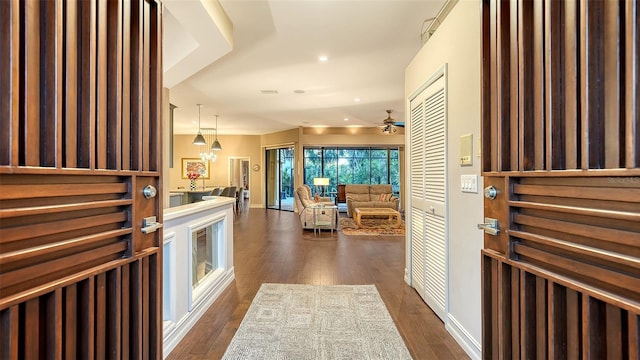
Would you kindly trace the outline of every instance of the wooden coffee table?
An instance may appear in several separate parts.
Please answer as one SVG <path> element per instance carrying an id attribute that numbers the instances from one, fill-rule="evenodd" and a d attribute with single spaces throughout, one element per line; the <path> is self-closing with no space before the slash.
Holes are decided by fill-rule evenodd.
<path id="1" fill-rule="evenodd" d="M 388 216 L 389 221 L 393 227 L 397 228 L 401 226 L 402 220 L 399 212 L 395 210 L 388 208 L 354 208 L 354 219 L 357 225 L 361 228 L 363 227 L 361 223 L 362 216 Z M 395 224 L 392 224 L 394 215 L 396 218 Z"/>

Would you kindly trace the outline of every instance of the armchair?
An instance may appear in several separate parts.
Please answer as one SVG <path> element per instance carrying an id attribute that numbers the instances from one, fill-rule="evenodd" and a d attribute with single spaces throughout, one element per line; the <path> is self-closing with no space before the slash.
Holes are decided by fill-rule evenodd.
<path id="1" fill-rule="evenodd" d="M 298 187 L 294 193 L 295 204 L 303 229 L 313 229 L 313 209 L 308 206 L 319 203 L 326 203 L 331 205 L 335 204 L 331 200 L 331 198 L 325 197 L 319 197 L 317 202 L 311 195 L 311 190 L 306 184 Z M 331 216 L 331 214 L 322 214 L 321 217 L 326 217 Z M 337 211 L 333 214 L 337 217 L 338 215 Z M 338 221 L 336 219 L 335 223 L 337 228 Z"/>

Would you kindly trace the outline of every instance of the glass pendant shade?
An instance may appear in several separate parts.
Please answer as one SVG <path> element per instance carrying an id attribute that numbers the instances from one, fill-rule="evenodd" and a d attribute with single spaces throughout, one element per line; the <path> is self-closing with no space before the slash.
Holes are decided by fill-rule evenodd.
<path id="1" fill-rule="evenodd" d="M 213 143 L 214 133 L 214 128 L 201 128 L 202 133 L 205 140 L 205 143 L 201 145 L 200 156 L 201 160 L 206 160 L 215 161 L 217 157 L 216 152 L 210 149 L 208 144 Z"/>

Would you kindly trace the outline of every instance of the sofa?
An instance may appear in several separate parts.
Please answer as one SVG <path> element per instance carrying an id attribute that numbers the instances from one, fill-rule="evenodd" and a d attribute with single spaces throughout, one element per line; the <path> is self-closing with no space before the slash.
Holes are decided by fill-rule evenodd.
<path id="1" fill-rule="evenodd" d="M 310 187 L 307 185 L 299 186 L 294 193 L 295 204 L 303 229 L 313 229 L 313 210 L 310 205 L 321 203 L 329 205 L 334 205 L 333 201 L 328 197 L 321 197 L 313 198 Z M 329 212 L 325 211 L 319 214 L 318 221 L 329 221 L 332 212 L 336 218 L 334 224 L 336 225 L 334 229 L 337 229 L 338 222 L 337 218 L 338 214 L 337 210 Z"/>
<path id="2" fill-rule="evenodd" d="M 399 199 L 392 195 L 392 186 L 389 184 L 368 185 L 364 184 L 347 184 L 345 187 L 347 210 L 347 216 L 352 217 L 355 208 L 389 208 L 398 211 L 399 209 Z"/>

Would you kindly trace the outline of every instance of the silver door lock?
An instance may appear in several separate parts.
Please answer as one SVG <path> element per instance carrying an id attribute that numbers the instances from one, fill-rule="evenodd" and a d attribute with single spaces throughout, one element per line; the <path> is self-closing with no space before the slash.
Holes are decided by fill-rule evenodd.
<path id="1" fill-rule="evenodd" d="M 481 229 L 487 234 L 492 235 L 498 235 L 500 231 L 499 228 L 499 224 L 497 219 L 489 218 L 485 218 L 483 224 L 478 224 L 476 228 Z"/>
<path id="2" fill-rule="evenodd" d="M 497 190 L 496 188 L 492 186 L 489 186 L 484 189 L 484 194 L 485 198 L 492 200 L 496 198 L 497 194 Z"/>
<path id="3" fill-rule="evenodd" d="M 143 194 L 147 199 L 152 198 L 154 198 L 157 194 L 157 190 L 154 186 L 150 185 L 147 185 L 143 190 Z"/>

